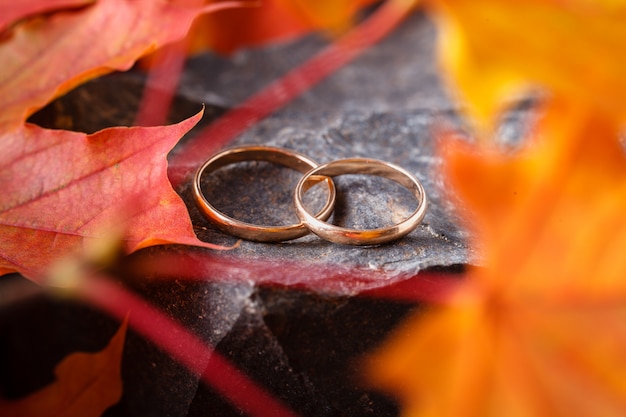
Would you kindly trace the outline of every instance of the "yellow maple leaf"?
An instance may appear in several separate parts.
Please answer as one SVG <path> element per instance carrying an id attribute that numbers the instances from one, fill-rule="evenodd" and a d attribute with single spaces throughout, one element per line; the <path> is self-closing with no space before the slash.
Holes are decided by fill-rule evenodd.
<path id="1" fill-rule="evenodd" d="M 551 94 L 578 101 L 612 116 L 623 123 L 626 119 L 626 81 L 623 75 L 626 71 L 626 54 L 622 53 L 626 38 L 626 2 L 611 0 L 596 1 L 584 0 L 478 0 L 469 2 L 460 0 L 430 0 L 430 8 L 437 21 L 440 35 L 438 45 L 440 60 L 460 99 L 466 103 L 470 113 L 480 127 L 487 127 L 506 101 L 529 88 L 547 88 Z"/>

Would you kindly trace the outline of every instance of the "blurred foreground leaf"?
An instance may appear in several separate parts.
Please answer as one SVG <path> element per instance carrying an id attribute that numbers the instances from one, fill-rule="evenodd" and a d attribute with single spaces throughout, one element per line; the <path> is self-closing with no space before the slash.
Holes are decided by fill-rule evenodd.
<path id="1" fill-rule="evenodd" d="M 94 353 L 79 352 L 70 354 L 59 363 L 55 370 L 56 381 L 38 391 L 18 400 L 10 401 L 0 399 L 0 414 L 5 416 L 18 417 L 36 416 L 43 417 L 97 417 L 120 400 L 122 393 L 121 364 L 127 325 L 126 319 L 107 345 L 102 351 Z"/>

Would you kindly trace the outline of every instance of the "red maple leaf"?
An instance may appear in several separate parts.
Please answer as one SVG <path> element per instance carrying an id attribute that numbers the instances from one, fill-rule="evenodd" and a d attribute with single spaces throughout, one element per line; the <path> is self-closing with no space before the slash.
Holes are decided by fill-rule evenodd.
<path id="1" fill-rule="evenodd" d="M 0 181 L 3 185 L 5 196 L 0 206 L 0 235 L 4 244 L 0 247 L 0 273 L 16 271 L 33 278 L 42 273 L 54 260 L 78 250 L 85 240 L 106 237 L 108 229 L 121 223 L 126 226 L 125 247 L 129 251 L 156 244 L 175 243 L 206 245 L 195 237 L 185 205 L 168 182 L 166 155 L 183 134 L 201 118 L 200 114 L 174 126 L 145 128 L 110 128 L 91 135 L 75 132 L 46 130 L 33 125 L 27 125 L 2 138 L 5 147 L 0 159 Z M 126 212 L 128 216 L 122 219 L 118 216 Z"/>
<path id="2" fill-rule="evenodd" d="M 75 7 L 83 6 L 94 2 L 96 0 L 48 0 L 44 1 L 40 0 L 22 0 L 19 2 L 5 2 L 0 5 L 0 31 L 5 30 L 10 24 L 30 16 L 42 13 L 48 13 L 57 10 Z"/>
<path id="3" fill-rule="evenodd" d="M 88 7 L 25 20 L 13 26 L 8 37 L 0 44 L 0 95 L 3 101 L 0 116 L 0 142 L 4 145 L 0 161 L 0 184 L 4 193 L 0 209 L 0 274 L 17 271 L 32 279 L 41 276 L 55 259 L 79 251 L 85 240 L 106 237 L 108 228 L 122 224 L 126 227 L 125 246 L 128 251 L 163 243 L 178 243 L 211 246 L 196 239 L 184 202 L 175 194 L 168 180 L 166 155 L 175 144 L 199 119 L 200 114 L 175 126 L 159 128 L 113 128 L 90 135 L 73 132 L 47 130 L 24 122 L 27 117 L 55 97 L 88 79 L 110 71 L 127 69 L 142 55 L 163 44 L 179 39 L 184 36 L 194 17 L 208 10 L 234 6 L 232 2 L 208 7 L 181 1 L 162 3 L 149 0 L 102 0 Z"/>

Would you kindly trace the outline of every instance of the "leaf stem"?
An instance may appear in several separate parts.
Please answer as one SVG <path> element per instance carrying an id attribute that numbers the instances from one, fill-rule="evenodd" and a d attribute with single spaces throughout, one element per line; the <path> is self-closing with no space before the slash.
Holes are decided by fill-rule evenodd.
<path id="1" fill-rule="evenodd" d="M 196 336 L 187 331 L 183 326 L 134 294 L 104 277 L 91 277 L 82 281 L 76 290 L 81 298 L 122 321 L 129 312 L 129 324 L 131 328 L 157 345 L 185 366 L 218 392 L 246 413 L 254 417 L 297 417 L 292 411 L 236 368 L 217 352 Z"/>

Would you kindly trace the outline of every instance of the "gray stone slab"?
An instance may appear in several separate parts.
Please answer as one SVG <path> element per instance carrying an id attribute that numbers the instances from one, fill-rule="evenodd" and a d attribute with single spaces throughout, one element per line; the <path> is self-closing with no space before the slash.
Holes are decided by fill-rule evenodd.
<path id="1" fill-rule="evenodd" d="M 314 235 L 283 243 L 261 243 L 242 241 L 237 249 L 215 255 L 244 260 L 298 260 L 324 271 L 323 266 L 336 265 L 352 269 L 378 272 L 380 278 L 371 280 L 367 286 L 379 286 L 394 280 L 410 277 L 427 268 L 471 263 L 476 256 L 467 243 L 468 234 L 458 226 L 460 222 L 446 193 L 446 185 L 440 171 L 441 161 L 435 154 L 431 130 L 439 114 L 427 111 L 410 111 L 390 113 L 367 113 L 352 111 L 317 118 L 316 128 L 303 128 L 298 118 L 305 118 L 310 124 L 311 116 L 281 114 L 260 123 L 237 140 L 236 144 L 259 143 L 297 150 L 322 163 L 341 158 L 358 157 L 376 158 L 399 165 L 414 174 L 424 185 L 428 199 L 427 215 L 417 229 L 398 241 L 383 245 L 358 247 L 327 242 Z M 288 224 L 296 222 L 292 201 L 294 188 L 300 174 L 266 163 L 237 164 L 202 178 L 206 197 L 219 209 L 230 216 L 256 224 Z M 405 218 L 415 207 L 415 200 L 406 190 L 392 182 L 371 176 L 341 176 L 336 178 L 338 196 L 332 223 L 346 227 L 367 228 L 386 226 Z M 191 206 L 194 222 L 202 228 L 195 229 L 202 240 L 233 245 L 238 239 L 219 232 Z M 367 288 L 363 282 L 348 291 L 353 293 Z"/>
<path id="2" fill-rule="evenodd" d="M 435 130 L 441 126 L 462 128 L 456 105 L 451 102 L 437 70 L 434 48 L 435 28 L 423 15 L 415 14 L 386 39 L 340 70 L 234 140 L 231 145 L 264 144 L 296 150 L 322 163 L 341 158 L 356 157 L 376 158 L 396 164 L 412 172 L 424 184 L 429 202 L 428 210 L 423 222 L 414 232 L 396 242 L 372 247 L 355 247 L 330 243 L 313 236 L 278 244 L 267 244 L 244 241 L 234 250 L 215 254 L 211 262 L 222 259 L 243 264 L 259 260 L 279 264 L 292 260 L 311 266 L 308 272 L 294 277 L 290 271 L 278 268 L 266 281 L 301 285 L 319 289 L 315 282 L 324 279 L 330 266 L 355 272 L 367 272 L 368 277 L 332 287 L 332 291 L 349 294 L 408 278 L 425 269 L 480 263 L 480 255 L 469 244 L 471 236 L 462 226 L 459 207 L 451 202 L 450 189 L 441 173 L 441 160 L 437 154 Z M 311 36 L 292 43 L 279 44 L 259 49 L 241 51 L 228 58 L 207 54 L 191 59 L 183 79 L 180 93 L 188 99 L 224 106 L 236 105 L 322 48 L 323 42 L 319 37 Z M 203 179 L 204 190 L 213 204 L 232 217 L 258 224 L 288 224 L 296 221 L 292 206 L 292 190 L 300 175 L 262 162 L 225 168 Z M 373 177 L 337 177 L 339 192 L 333 223 L 350 227 L 372 228 L 390 224 L 406 215 L 412 203 L 403 191 Z M 198 236 L 205 241 L 231 245 L 239 240 L 222 234 L 202 216 L 192 202 L 188 183 L 178 190 L 187 202 Z M 515 142 L 528 123 L 528 109 L 510 112 L 503 120 L 499 134 L 504 142 Z"/>

